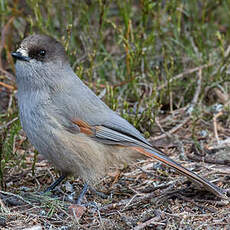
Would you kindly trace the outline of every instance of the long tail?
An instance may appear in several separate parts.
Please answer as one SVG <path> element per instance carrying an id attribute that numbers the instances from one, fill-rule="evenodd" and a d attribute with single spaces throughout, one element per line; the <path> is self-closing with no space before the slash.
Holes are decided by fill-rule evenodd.
<path id="1" fill-rule="evenodd" d="M 227 196 L 225 191 L 215 185 L 204 178 L 203 178 L 191 171 L 182 166 L 171 159 L 160 153 L 161 152 L 155 149 L 149 149 L 147 150 L 141 147 L 131 147 L 133 148 L 140 153 L 148 157 L 153 158 L 159 161 L 172 168 L 173 168 L 181 174 L 185 175 L 187 177 L 193 182 L 199 185 L 200 186 L 202 186 L 209 191 L 219 197 L 225 199 L 229 199 Z"/>

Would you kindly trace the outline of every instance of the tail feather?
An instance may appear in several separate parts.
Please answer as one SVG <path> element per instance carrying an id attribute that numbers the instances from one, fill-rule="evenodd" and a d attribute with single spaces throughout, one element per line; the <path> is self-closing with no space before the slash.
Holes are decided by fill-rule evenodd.
<path id="1" fill-rule="evenodd" d="M 160 153 L 161 152 L 154 149 L 150 150 L 149 149 L 147 150 L 143 148 L 139 147 L 131 147 L 133 148 L 140 153 L 148 157 L 153 158 L 159 161 L 172 168 L 173 168 L 181 174 L 185 175 L 187 177 L 193 182 L 199 185 L 200 186 L 202 186 L 209 191 L 214 194 L 221 198 L 228 199 L 229 199 L 227 196 L 225 191 L 215 185 L 204 178 L 203 178 L 191 171 L 182 166 L 171 159 Z"/>

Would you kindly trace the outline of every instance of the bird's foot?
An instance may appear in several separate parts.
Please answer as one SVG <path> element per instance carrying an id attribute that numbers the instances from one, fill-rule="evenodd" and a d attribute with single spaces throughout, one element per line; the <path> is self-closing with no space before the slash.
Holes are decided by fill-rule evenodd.
<path id="1" fill-rule="evenodd" d="M 46 189 L 45 190 L 43 193 L 44 194 L 48 192 L 50 192 L 64 180 L 66 176 L 62 175 L 55 181 Z"/>

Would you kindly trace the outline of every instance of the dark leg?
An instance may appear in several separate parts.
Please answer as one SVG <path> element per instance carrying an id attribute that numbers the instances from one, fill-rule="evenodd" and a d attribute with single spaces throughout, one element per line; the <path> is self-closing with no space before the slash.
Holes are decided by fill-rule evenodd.
<path id="1" fill-rule="evenodd" d="M 97 195 L 104 199 L 107 199 L 108 197 L 108 196 L 101 192 L 96 191 L 95 189 L 87 185 L 89 184 L 85 183 L 83 189 L 78 198 L 77 203 L 78 204 L 80 204 L 82 199 L 87 191 L 89 189 Z"/>
<path id="2" fill-rule="evenodd" d="M 78 198 L 77 203 L 79 205 L 81 205 L 81 202 L 88 189 L 88 185 L 89 184 L 85 183 L 83 189 Z"/>
<path id="3" fill-rule="evenodd" d="M 87 191 L 89 187 L 87 183 L 85 183 L 82 191 L 80 194 L 76 203 L 76 205 L 80 206 L 91 207 L 97 210 L 99 210 L 99 209 L 96 203 L 94 202 L 89 202 L 85 204 L 82 205 L 81 203 L 83 198 Z"/>
<path id="4" fill-rule="evenodd" d="M 61 175 L 58 179 L 49 186 L 44 192 L 45 193 L 52 191 L 55 187 L 59 185 L 66 177 L 67 176 Z"/>

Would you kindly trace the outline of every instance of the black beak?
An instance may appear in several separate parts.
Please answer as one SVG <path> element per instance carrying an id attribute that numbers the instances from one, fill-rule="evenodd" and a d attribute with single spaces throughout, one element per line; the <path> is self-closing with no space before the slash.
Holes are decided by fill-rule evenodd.
<path id="1" fill-rule="evenodd" d="M 24 56 L 19 52 L 13 52 L 11 53 L 12 57 L 14 57 L 16 59 L 24 61 L 28 61 L 26 62 L 30 61 L 30 58 L 26 56 Z"/>

